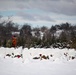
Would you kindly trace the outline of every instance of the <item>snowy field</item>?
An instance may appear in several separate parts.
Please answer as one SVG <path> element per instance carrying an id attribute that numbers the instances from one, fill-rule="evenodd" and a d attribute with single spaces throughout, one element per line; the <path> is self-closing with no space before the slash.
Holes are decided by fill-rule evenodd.
<path id="1" fill-rule="evenodd" d="M 56 49 L 50 48 L 46 49 L 42 48 L 44 49 L 36 48 L 37 49 L 33 48 L 27 49 L 28 48 L 22 49 L 21 47 L 16 49 L 12 48 L 5 48 L 1 47 L 0 50 L 0 75 L 76 75 L 76 51 L 73 49 Z M 49 59 L 46 59 L 42 58 L 42 61 L 40 58 L 42 57 L 38 56 L 41 54 L 49 57 Z M 22 53 L 22 57 L 18 58 L 19 57 L 15 57 L 15 55 L 21 55 Z M 38 59 L 32 59 L 36 57 L 41 57 Z M 6 55 L 9 54 L 8 56 Z"/>

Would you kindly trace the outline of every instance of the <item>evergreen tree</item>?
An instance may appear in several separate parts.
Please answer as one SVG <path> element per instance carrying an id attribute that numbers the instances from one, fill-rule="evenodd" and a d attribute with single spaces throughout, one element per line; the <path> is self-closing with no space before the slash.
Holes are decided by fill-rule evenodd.
<path id="1" fill-rule="evenodd" d="M 6 38 L 3 42 L 3 47 L 6 47 L 6 42 L 7 44 Z"/>

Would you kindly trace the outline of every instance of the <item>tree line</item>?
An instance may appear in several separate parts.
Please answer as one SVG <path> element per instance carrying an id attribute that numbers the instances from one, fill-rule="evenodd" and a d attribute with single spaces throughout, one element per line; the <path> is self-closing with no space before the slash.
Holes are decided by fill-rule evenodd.
<path id="1" fill-rule="evenodd" d="M 76 48 L 76 26 L 69 23 L 64 23 L 57 25 L 53 25 L 49 28 L 45 26 L 43 26 L 39 28 L 38 27 L 32 28 L 31 25 L 27 24 L 22 25 L 21 29 L 20 27 L 19 29 L 19 25 L 12 22 L 13 21 L 7 21 L 9 22 L 2 21 L 4 22 L 0 22 L 0 46 L 3 47 L 12 47 L 12 36 L 13 36 L 12 32 L 19 32 L 18 36 L 16 33 L 15 35 L 17 38 L 17 47 L 18 47 L 22 46 L 23 48 L 27 47 L 29 48 L 33 47 L 38 48 L 48 48 L 52 47 L 57 48 Z M 57 31 L 59 31 L 59 34 L 57 34 Z"/>

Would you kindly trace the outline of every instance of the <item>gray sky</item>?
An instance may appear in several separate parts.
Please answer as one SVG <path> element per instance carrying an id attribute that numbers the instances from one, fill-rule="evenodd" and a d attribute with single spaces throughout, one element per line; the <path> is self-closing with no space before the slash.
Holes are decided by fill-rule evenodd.
<path id="1" fill-rule="evenodd" d="M 33 26 L 41 26 L 45 25 L 49 27 L 49 26 L 62 23 L 68 22 L 74 24 L 76 24 L 76 20 L 75 22 L 76 18 L 76 0 L 0 0 L 0 15 L 4 16 L 3 17 L 3 19 L 7 19 L 8 16 L 13 16 L 10 18 L 14 21 L 13 22 L 21 24 L 28 23 L 32 25 Z"/>

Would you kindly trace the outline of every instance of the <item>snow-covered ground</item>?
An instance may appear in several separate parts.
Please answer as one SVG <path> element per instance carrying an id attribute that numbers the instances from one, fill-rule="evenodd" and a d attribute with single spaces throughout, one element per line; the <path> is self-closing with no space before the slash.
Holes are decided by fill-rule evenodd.
<path id="1" fill-rule="evenodd" d="M 1 47 L 0 50 L 0 75 L 76 75 L 76 51 L 73 49 L 68 49 L 70 50 L 66 49 L 55 49 L 51 48 L 45 49 L 36 48 L 35 50 L 35 48 L 27 49 L 28 48 L 22 49 L 21 47 L 16 49 L 12 48 L 5 48 Z M 44 56 L 49 56 L 49 59 L 45 60 L 44 58 L 43 60 L 37 59 L 33 59 L 33 57 L 39 57 L 39 54 L 46 55 Z M 14 58 L 15 55 L 19 55 L 21 54 L 24 56 L 21 58 Z M 10 54 L 11 56 L 9 57 L 5 55 Z M 72 59 L 73 58 L 75 59 Z"/>

